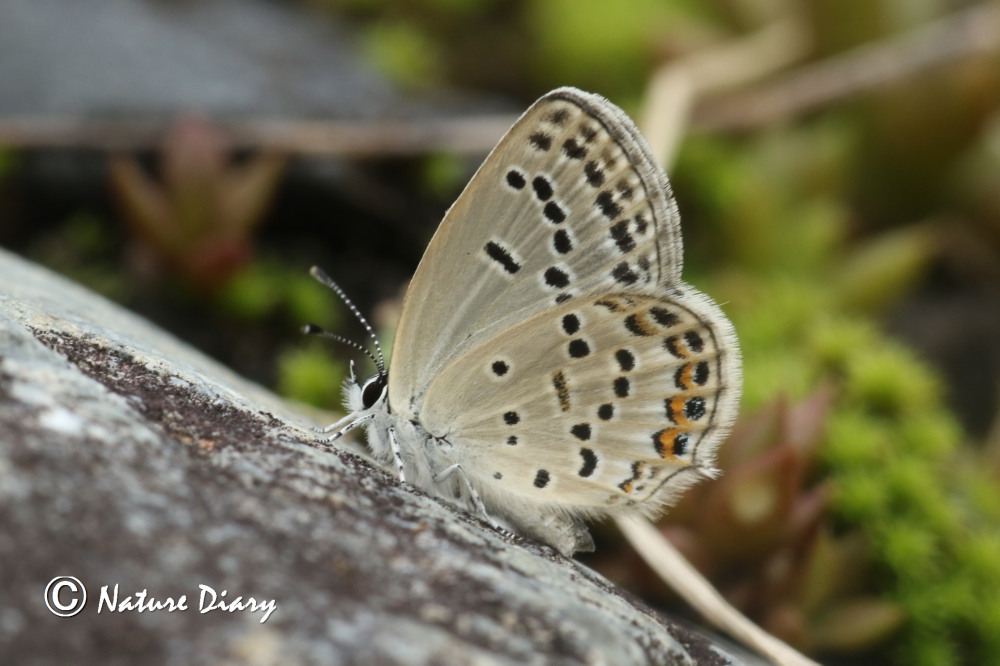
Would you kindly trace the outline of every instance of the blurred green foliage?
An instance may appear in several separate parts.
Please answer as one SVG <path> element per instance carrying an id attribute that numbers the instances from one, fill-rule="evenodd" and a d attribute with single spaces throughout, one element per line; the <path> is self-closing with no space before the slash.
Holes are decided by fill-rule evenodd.
<path id="1" fill-rule="evenodd" d="M 852 171 L 844 142 L 831 142 L 830 135 L 843 135 L 844 125 L 821 122 L 778 130 L 734 142 L 715 136 L 688 141 L 677 164 L 675 186 L 689 211 L 684 223 L 689 231 L 699 225 L 691 253 L 699 268 L 714 265 L 711 274 L 700 271 L 691 278 L 724 304 L 739 334 L 745 360 L 744 412 L 754 413 L 777 395 L 799 401 L 826 382 L 836 386 L 837 396 L 826 418 L 824 442 L 820 450 L 824 476 L 833 482 L 831 525 L 865 534 L 870 560 L 880 572 L 875 587 L 900 606 L 907 620 L 895 646 L 900 664 L 993 663 L 1000 660 L 995 633 L 1000 584 L 1000 523 L 995 519 L 1000 500 L 994 469 L 963 444 L 963 431 L 943 403 L 941 382 L 915 354 L 878 331 L 877 316 L 907 293 L 925 273 L 946 230 L 939 225 L 914 224 L 850 241 L 851 212 L 843 193 L 843 174 Z M 850 637 L 841 632 L 838 640 L 850 647 Z"/>

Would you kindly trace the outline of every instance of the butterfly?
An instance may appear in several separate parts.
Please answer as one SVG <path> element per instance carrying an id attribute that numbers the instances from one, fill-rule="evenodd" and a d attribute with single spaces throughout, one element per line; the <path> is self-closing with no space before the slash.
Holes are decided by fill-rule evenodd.
<path id="1" fill-rule="evenodd" d="M 374 458 L 383 463 L 394 461 L 401 479 L 503 527 L 547 544 L 566 555 L 594 548 L 584 520 L 630 511 L 653 517 L 698 479 L 715 477 L 714 452 L 735 418 L 741 385 L 739 350 L 730 321 L 709 298 L 681 280 L 682 244 L 678 211 L 666 177 L 637 128 L 624 112 L 603 97 L 566 87 L 545 94 L 526 111 L 492 151 L 445 216 L 419 264 L 406 293 L 387 370 L 372 329 L 329 276 L 314 267 L 313 275 L 340 294 L 375 340 L 377 373 L 363 380 L 352 374 L 345 384 L 346 417 L 324 429 L 330 441 L 361 425 Z M 312 324 L 306 332 L 326 333 Z"/>

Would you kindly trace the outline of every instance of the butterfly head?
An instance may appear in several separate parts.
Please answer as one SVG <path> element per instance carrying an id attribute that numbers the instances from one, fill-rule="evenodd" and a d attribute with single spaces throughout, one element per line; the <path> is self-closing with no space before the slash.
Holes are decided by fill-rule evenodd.
<path id="1" fill-rule="evenodd" d="M 353 412 L 362 412 L 370 410 L 385 403 L 387 399 L 388 373 L 381 369 L 376 374 L 364 379 L 359 379 L 355 372 L 355 367 L 353 359 L 350 363 L 350 376 L 344 383 L 344 397 L 346 406 Z"/>

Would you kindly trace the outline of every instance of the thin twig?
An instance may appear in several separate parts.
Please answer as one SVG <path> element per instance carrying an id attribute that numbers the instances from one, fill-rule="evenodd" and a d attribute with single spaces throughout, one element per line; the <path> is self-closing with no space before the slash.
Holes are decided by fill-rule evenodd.
<path id="1" fill-rule="evenodd" d="M 658 163 L 669 169 L 688 124 L 694 102 L 708 94 L 764 77 L 799 60 L 805 54 L 807 45 L 804 27 L 794 20 L 781 20 L 749 36 L 666 63 L 654 73 L 647 88 L 640 124 L 643 128 Z"/>
<path id="2" fill-rule="evenodd" d="M 746 129 L 774 123 L 858 94 L 889 82 L 906 78 L 954 61 L 976 55 L 995 54 L 1000 48 L 1000 7 L 991 2 L 970 7 L 914 29 L 847 52 L 792 72 L 769 84 L 744 92 L 706 100 L 696 105 L 693 117 L 693 128 L 707 132 Z"/>
<path id="3" fill-rule="evenodd" d="M 469 154 L 482 154 L 489 151 L 517 117 L 513 115 L 493 115 L 473 118 L 427 119 L 404 121 L 335 121 L 257 120 L 230 121 L 214 117 L 212 123 L 225 133 L 231 147 L 269 150 L 286 154 L 331 156 L 355 158 L 420 155 L 435 151 Z M 0 119 L 0 146 L 25 149 L 58 148 L 86 149 L 107 152 L 153 149 L 160 147 L 165 124 L 148 121 L 95 121 L 72 118 L 44 118 L 22 117 Z"/>
<path id="4" fill-rule="evenodd" d="M 644 518 L 618 517 L 615 522 L 639 554 L 661 578 L 684 599 L 712 622 L 735 638 L 764 655 L 780 666 L 820 666 L 817 662 L 807 658 L 753 623 L 727 602 L 715 588 Z"/>

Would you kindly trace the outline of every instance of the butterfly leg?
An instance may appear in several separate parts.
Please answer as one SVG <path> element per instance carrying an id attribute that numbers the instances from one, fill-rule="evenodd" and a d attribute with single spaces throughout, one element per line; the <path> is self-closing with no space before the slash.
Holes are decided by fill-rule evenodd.
<path id="1" fill-rule="evenodd" d="M 395 429 L 389 426 L 388 431 L 389 441 L 394 461 L 396 465 L 400 481 L 406 482 L 405 473 L 401 451 L 396 435 Z"/>
<path id="2" fill-rule="evenodd" d="M 320 433 L 326 433 L 337 430 L 343 427 L 343 424 L 348 423 L 352 417 L 352 414 L 349 414 L 334 423 L 321 428 L 313 428 L 314 431 Z"/>
<path id="3" fill-rule="evenodd" d="M 345 434 L 350 431 L 375 417 L 374 413 L 368 414 L 348 423 L 342 427 L 330 437 L 326 438 L 326 442 L 332 442 L 338 439 Z M 329 427 L 329 430 L 324 430 L 324 432 L 328 432 L 333 429 L 333 426 L 338 426 L 343 420 Z"/>
<path id="4" fill-rule="evenodd" d="M 460 464 L 456 463 L 447 467 L 433 476 L 434 482 L 440 482 L 455 473 L 459 475 L 472 501 L 476 511 L 481 516 L 497 531 L 505 536 L 513 538 L 515 535 L 497 521 L 493 519 L 486 509 L 479 494 L 471 484 L 464 470 Z"/>

